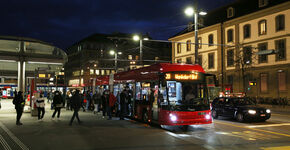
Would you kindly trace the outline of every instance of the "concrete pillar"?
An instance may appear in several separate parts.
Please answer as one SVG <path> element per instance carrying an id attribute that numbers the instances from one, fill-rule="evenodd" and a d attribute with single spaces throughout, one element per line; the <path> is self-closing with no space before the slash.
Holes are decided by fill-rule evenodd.
<path id="1" fill-rule="evenodd" d="M 18 89 L 17 87 L 18 91 L 26 92 L 25 91 L 25 80 L 26 82 L 25 78 L 26 80 L 25 73 L 25 68 L 26 66 L 24 61 L 18 61 Z"/>
<path id="2" fill-rule="evenodd" d="M 3 78 L 5 77 L 1 78 L 1 83 L 5 83 L 5 78 Z"/>

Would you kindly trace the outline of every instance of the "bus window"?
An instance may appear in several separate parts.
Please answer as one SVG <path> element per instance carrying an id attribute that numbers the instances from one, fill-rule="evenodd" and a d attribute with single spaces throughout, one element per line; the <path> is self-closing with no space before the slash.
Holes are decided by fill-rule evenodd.
<path id="1" fill-rule="evenodd" d="M 182 86 L 180 82 L 174 81 L 168 81 L 168 91 L 169 101 L 181 101 L 182 99 Z"/>
<path id="2" fill-rule="evenodd" d="M 141 97 L 141 92 L 140 94 L 141 88 L 141 83 L 140 82 L 136 82 L 136 100 L 142 100 Z"/>

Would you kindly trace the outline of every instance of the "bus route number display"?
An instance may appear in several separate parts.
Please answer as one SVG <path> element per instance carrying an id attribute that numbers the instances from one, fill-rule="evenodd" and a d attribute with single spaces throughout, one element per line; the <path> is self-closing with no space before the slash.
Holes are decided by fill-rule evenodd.
<path id="1" fill-rule="evenodd" d="M 178 80 L 196 80 L 198 79 L 198 75 L 197 73 L 185 74 L 174 74 L 166 73 L 166 75 L 165 79 L 168 80 L 175 80 L 173 79 Z"/>

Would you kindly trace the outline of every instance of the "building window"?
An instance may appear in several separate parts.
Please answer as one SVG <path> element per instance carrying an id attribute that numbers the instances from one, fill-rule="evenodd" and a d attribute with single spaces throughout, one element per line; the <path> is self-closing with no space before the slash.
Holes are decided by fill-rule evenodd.
<path id="1" fill-rule="evenodd" d="M 279 15 L 275 17 L 276 31 L 280 31 L 285 29 L 285 15 Z"/>
<path id="2" fill-rule="evenodd" d="M 231 7 L 230 6 L 227 10 L 227 18 L 230 18 L 234 16 L 234 9 Z"/>
<path id="3" fill-rule="evenodd" d="M 181 43 L 178 43 L 177 46 L 177 53 L 181 53 Z"/>
<path id="4" fill-rule="evenodd" d="M 286 91 L 286 73 L 281 70 L 282 71 L 278 72 L 278 82 L 279 86 L 277 87 L 279 87 L 279 91 Z"/>
<path id="5" fill-rule="evenodd" d="M 112 70 L 106 70 L 106 75 L 110 75 L 110 71 Z"/>
<path id="6" fill-rule="evenodd" d="M 227 66 L 229 67 L 234 65 L 234 51 L 235 50 L 231 49 L 227 51 Z"/>
<path id="7" fill-rule="evenodd" d="M 198 48 L 201 49 L 202 47 L 202 38 L 200 37 L 198 37 L 198 44 L 199 42 Z"/>
<path id="8" fill-rule="evenodd" d="M 192 64 L 192 58 L 191 57 L 187 57 L 186 60 L 186 64 Z"/>
<path id="9" fill-rule="evenodd" d="M 100 70 L 95 70 L 96 75 L 100 75 Z"/>
<path id="10" fill-rule="evenodd" d="M 84 74 L 84 70 L 82 68 L 81 73 L 82 76 Z"/>
<path id="11" fill-rule="evenodd" d="M 261 83 L 260 88 L 261 92 L 267 92 L 268 90 L 268 74 L 263 73 L 261 74 L 260 75 L 260 81 L 261 79 L 260 85 Z"/>
<path id="12" fill-rule="evenodd" d="M 244 33 L 243 31 L 244 35 L 244 40 L 246 38 L 250 38 L 251 34 L 250 35 L 251 31 L 251 27 L 250 24 L 245 24 L 247 25 L 244 25 L 243 29 Z"/>
<path id="13" fill-rule="evenodd" d="M 275 50 L 278 51 L 276 55 L 276 61 L 279 61 L 286 60 L 286 39 L 281 39 L 283 40 L 279 40 L 275 41 Z"/>
<path id="14" fill-rule="evenodd" d="M 90 69 L 90 75 L 93 75 L 94 73 L 94 69 Z"/>
<path id="15" fill-rule="evenodd" d="M 213 44 L 213 34 L 209 34 L 211 35 L 208 35 L 208 43 L 209 45 L 207 46 L 212 46 Z"/>
<path id="16" fill-rule="evenodd" d="M 176 62 L 178 63 L 182 63 L 182 60 L 181 59 L 177 59 Z"/>
<path id="17" fill-rule="evenodd" d="M 209 53 L 208 56 L 208 69 L 213 69 L 214 67 L 214 53 Z"/>
<path id="18" fill-rule="evenodd" d="M 233 42 L 233 29 L 229 29 L 227 32 L 227 42 Z"/>
<path id="19" fill-rule="evenodd" d="M 268 49 L 267 46 L 269 44 L 265 43 L 261 43 L 259 44 L 258 45 L 258 49 L 259 51 L 263 51 Z M 267 63 L 267 55 L 259 55 L 258 62 L 261 63 Z"/>
<path id="20" fill-rule="evenodd" d="M 202 60 L 203 62 L 202 57 L 202 55 L 198 55 L 198 59 L 197 57 L 198 61 L 198 64 L 202 66 Z"/>
<path id="21" fill-rule="evenodd" d="M 268 2 L 268 0 L 259 0 L 259 7 L 263 7 L 267 6 Z"/>
<path id="22" fill-rule="evenodd" d="M 101 75 L 105 75 L 105 70 L 101 70 Z"/>
<path id="23" fill-rule="evenodd" d="M 191 40 L 187 40 L 186 45 L 186 47 L 187 51 L 191 51 Z"/>
<path id="24" fill-rule="evenodd" d="M 248 47 L 244 47 L 243 50 L 243 63 L 248 65 L 252 63 L 252 50 L 251 46 L 246 46 Z"/>
<path id="25" fill-rule="evenodd" d="M 266 20 L 263 20 L 259 21 L 258 25 L 259 35 L 265 35 L 267 32 L 267 21 Z"/>

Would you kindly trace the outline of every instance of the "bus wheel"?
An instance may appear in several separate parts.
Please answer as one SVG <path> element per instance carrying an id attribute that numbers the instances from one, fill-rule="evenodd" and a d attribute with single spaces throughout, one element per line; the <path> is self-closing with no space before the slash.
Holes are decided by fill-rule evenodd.
<path id="1" fill-rule="evenodd" d="M 149 117 L 148 118 L 148 113 L 149 112 L 145 111 L 144 110 L 142 120 L 146 123 L 148 123 Z"/>
<path id="2" fill-rule="evenodd" d="M 183 125 L 182 128 L 183 131 L 187 131 L 189 126 L 190 125 Z"/>
<path id="3" fill-rule="evenodd" d="M 218 114 L 216 110 L 212 110 L 212 116 L 214 119 L 218 119 Z"/>

